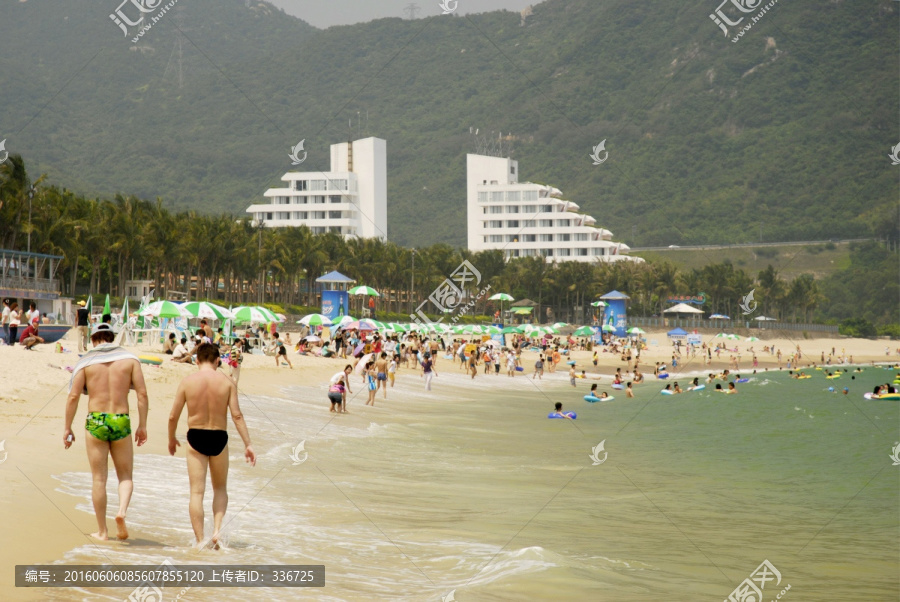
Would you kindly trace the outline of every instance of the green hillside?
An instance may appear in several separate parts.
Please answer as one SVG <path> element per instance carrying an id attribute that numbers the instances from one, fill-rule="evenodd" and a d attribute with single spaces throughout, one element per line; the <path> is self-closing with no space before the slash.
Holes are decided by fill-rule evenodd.
<path id="1" fill-rule="evenodd" d="M 0 107 L 0 139 L 29 162 L 30 171 L 85 194 L 109 196 L 119 192 L 162 201 L 174 209 L 241 213 L 290 168 L 289 148 L 304 138 L 309 156 L 303 169 L 328 169 L 329 145 L 361 132 L 388 140 L 389 237 L 400 245 L 465 244 L 465 154 L 474 150 L 468 127 L 512 134 L 513 157 L 520 161 L 521 178 L 554 184 L 628 244 L 651 245 L 750 242 L 762 234 L 765 241 L 897 236 L 897 175 L 887 155 L 900 138 L 897 129 L 896 2 L 779 3 L 736 44 L 727 39 L 708 17 L 717 3 L 633 2 L 622 0 L 547 0 L 526 19 L 509 11 L 466 17 L 434 16 L 414 21 L 390 19 L 320 31 L 262 2 L 237 0 L 183 0 L 180 20 L 183 87 L 178 87 L 176 15 L 168 15 L 134 46 L 107 17 L 116 4 L 69 0 L 4 3 L 0 11 Z M 610 159 L 595 167 L 587 155 L 604 138 Z"/>

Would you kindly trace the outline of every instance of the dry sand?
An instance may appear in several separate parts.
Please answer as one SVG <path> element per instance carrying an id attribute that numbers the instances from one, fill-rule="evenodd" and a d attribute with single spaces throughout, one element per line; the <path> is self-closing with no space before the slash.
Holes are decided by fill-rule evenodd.
<path id="1" fill-rule="evenodd" d="M 26 353 L 21 347 L 0 346 L 0 441 L 5 441 L 6 456 L 0 451 L 0 477 L 3 494 L 0 498 L 0 577 L 0 599 L 40 599 L 40 590 L 15 590 L 13 565 L 49 563 L 61 559 L 68 550 L 93 542 L 86 535 L 97 529 L 93 515 L 75 509 L 78 500 L 57 490 L 56 474 L 89 471 L 80 423 L 87 410 L 87 398 L 82 398 L 75 421 L 76 443 L 65 451 L 62 440 L 64 410 L 70 373 L 62 368 L 76 364 L 77 352 L 56 354 L 51 344 Z M 898 360 L 896 342 L 841 338 L 829 339 L 807 339 L 771 338 L 752 343 L 728 341 L 730 347 L 738 346 L 742 355 L 741 370 L 751 372 L 749 346 L 756 348 L 760 370 L 777 369 L 775 357 L 761 352 L 763 346 L 773 344 L 788 356 L 799 343 L 804 355 L 803 364 L 821 359 L 819 353 L 845 350 L 857 364 Z M 278 396 L 282 388 L 294 384 L 321 385 L 347 361 L 291 355 L 295 368 L 277 367 L 272 356 L 245 355 L 239 386 L 241 393 Z M 189 365 L 177 364 L 166 359 L 160 367 L 143 365 L 150 398 L 147 444 L 135 453 L 166 454 L 167 420 L 171 401 L 180 379 L 197 369 Z M 653 386 L 652 372 L 654 363 L 671 359 L 671 349 L 663 330 L 646 334 L 646 340 L 660 343 L 641 354 L 642 371 L 650 376 L 645 386 Z M 601 352 L 598 368 L 592 365 L 590 351 L 574 351 L 578 372 L 609 375 L 626 364 L 617 356 Z M 447 360 L 440 359 L 437 367 L 456 384 L 487 390 L 503 386 L 504 379 L 478 378 L 470 384 L 455 366 L 448 370 Z M 700 359 L 683 359 L 678 369 L 669 373 L 720 371 L 728 366 L 728 352 L 707 368 Z M 565 382 L 569 374 L 564 360 L 555 374 L 545 374 L 545 380 Z M 536 353 L 523 355 L 524 375 L 531 376 Z M 405 367 L 398 372 L 398 381 L 419 376 Z M 114 508 L 109 508 L 109 525 L 114 534 Z M 242 395 L 242 409 L 252 414 L 252 407 Z M 67 349 L 78 349 L 72 338 L 63 342 Z M 109 491 L 113 493 L 116 481 L 111 469 Z M 132 414 L 136 416 L 135 395 L 131 393 Z M 328 404 L 323 393 L 322 410 L 327 413 Z M 891 357 L 885 357 L 885 346 L 891 347 Z M 178 434 L 183 439 L 185 416 Z M 600 385 L 609 385 L 610 378 L 603 378 Z M 150 349 L 133 349 L 138 354 Z M 115 542 L 97 545 L 123 545 Z"/>

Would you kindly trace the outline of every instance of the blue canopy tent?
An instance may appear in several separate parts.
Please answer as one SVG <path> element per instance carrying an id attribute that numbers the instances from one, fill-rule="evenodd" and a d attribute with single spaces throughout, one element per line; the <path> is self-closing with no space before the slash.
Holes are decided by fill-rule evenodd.
<path id="1" fill-rule="evenodd" d="M 666 333 L 669 338 L 677 340 L 684 339 L 688 333 L 681 328 L 676 328 Z"/>

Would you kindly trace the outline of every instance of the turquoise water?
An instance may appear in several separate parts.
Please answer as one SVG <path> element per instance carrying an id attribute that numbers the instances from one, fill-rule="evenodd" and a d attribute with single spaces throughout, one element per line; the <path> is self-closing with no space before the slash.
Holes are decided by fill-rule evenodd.
<path id="1" fill-rule="evenodd" d="M 564 379 L 538 381 L 479 375 L 473 384 L 452 368 L 442 372 L 427 395 L 417 375 L 402 373 L 388 400 L 368 409 L 357 396 L 347 417 L 328 415 L 324 386 L 294 387 L 278 398 L 251 397 L 241 400 L 261 459 L 255 470 L 240 465 L 234 446 L 227 551 L 191 552 L 184 460 L 139 453 L 135 464 L 136 492 L 130 517 L 141 543 L 104 549 L 104 555 L 117 563 L 193 562 L 326 564 L 326 589 L 300 592 L 320 600 L 440 600 L 453 592 L 455 600 L 722 600 L 766 559 L 782 574 L 781 583 L 766 587 L 763 600 L 773 599 L 789 583 L 782 600 L 897 600 L 900 596 L 900 466 L 892 466 L 891 451 L 899 439 L 900 403 L 864 400 L 862 394 L 893 373 L 869 367 L 855 379 L 795 381 L 772 371 L 741 387 L 738 396 L 707 391 L 661 397 L 657 382 L 641 385 L 634 400 L 614 391 L 616 401 L 588 404 L 581 399 L 588 387 L 582 381 L 574 391 Z M 182 600 L 294 599 L 294 591 L 193 589 Z M 90 511 L 87 474 L 60 474 L 61 488 L 80 498 L 80 509 Z M 54 599 L 103 596 L 122 600 L 121 590 L 47 591 Z M 64 562 L 109 562 L 86 546 L 68 553 Z M 579 414 L 575 422 L 545 418 L 556 400 Z M 309 459 L 293 466 L 289 451 L 302 440 Z M 605 440 L 606 461 L 593 466 L 592 447 Z M 830 384 L 851 387 L 848 397 L 825 391 Z"/>

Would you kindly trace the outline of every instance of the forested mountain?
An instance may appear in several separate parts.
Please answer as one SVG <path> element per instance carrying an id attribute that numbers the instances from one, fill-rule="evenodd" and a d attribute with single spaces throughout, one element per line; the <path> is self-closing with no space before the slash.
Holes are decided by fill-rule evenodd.
<path id="1" fill-rule="evenodd" d="M 897 172 L 887 155 L 898 141 L 897 2 L 778 2 L 735 43 L 709 17 L 719 2 L 637 2 L 626 0 L 546 0 L 525 17 L 507 11 L 462 17 L 433 13 L 418 20 L 385 19 L 322 31 L 257 0 L 181 0 L 134 45 L 110 18 L 117 0 L 0 1 L 0 139 L 28 162 L 30 173 L 87 195 L 110 197 L 117 192 L 162 202 L 171 209 L 240 214 L 290 169 L 289 148 L 304 138 L 309 157 L 301 169 L 328 169 L 329 145 L 357 135 L 374 135 L 388 140 L 389 239 L 402 245 L 465 244 L 465 154 L 475 149 L 468 128 L 504 133 L 525 179 L 556 185 L 620 239 L 635 245 L 728 242 L 775 240 L 898 235 Z M 595 167 L 588 154 L 604 138 L 610 159 Z"/>

